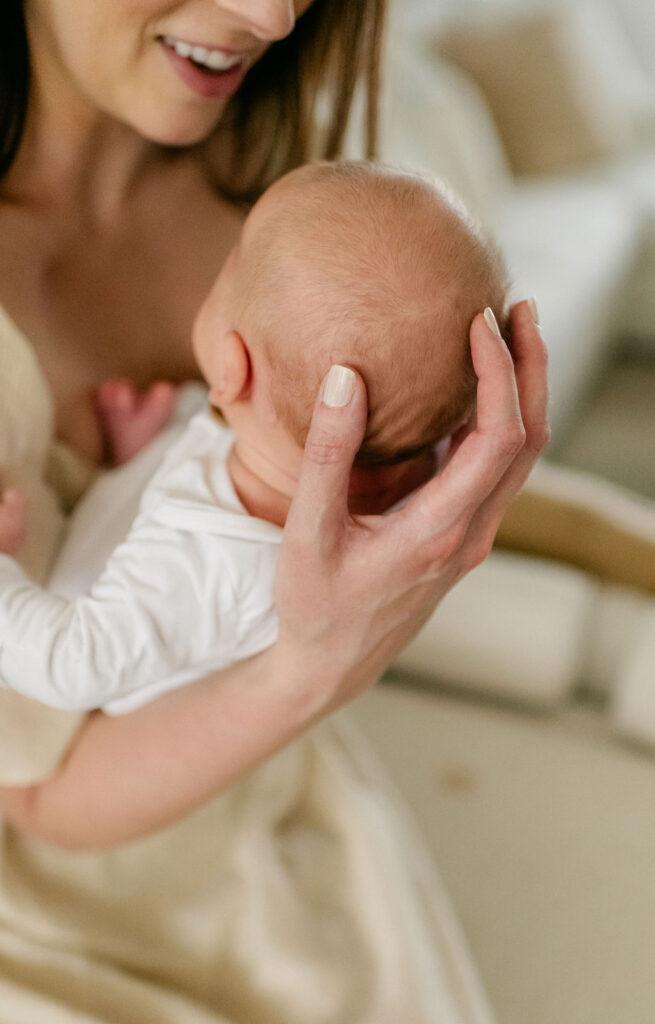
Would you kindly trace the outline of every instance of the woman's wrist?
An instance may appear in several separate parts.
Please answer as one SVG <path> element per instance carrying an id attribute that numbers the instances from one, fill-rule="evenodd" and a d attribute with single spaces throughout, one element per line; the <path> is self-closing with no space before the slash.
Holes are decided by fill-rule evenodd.
<path id="1" fill-rule="evenodd" d="M 265 704 L 273 721 L 279 716 L 281 728 L 289 729 L 296 736 L 342 703 L 340 696 L 345 684 L 345 674 L 336 659 L 328 657 L 324 651 L 306 649 L 296 642 L 286 642 L 282 637 L 274 645 L 252 659 L 250 666 L 252 672 L 256 700 Z"/>

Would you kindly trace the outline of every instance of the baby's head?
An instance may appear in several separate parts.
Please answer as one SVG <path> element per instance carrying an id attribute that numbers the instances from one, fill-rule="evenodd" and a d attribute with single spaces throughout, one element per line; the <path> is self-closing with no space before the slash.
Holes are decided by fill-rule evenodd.
<path id="1" fill-rule="evenodd" d="M 222 388 L 229 343 L 220 358 L 221 338 L 230 332 L 243 342 L 248 362 L 248 396 L 252 400 L 259 385 L 266 395 L 251 412 L 281 426 L 300 448 L 304 443 L 320 381 L 334 362 L 358 369 L 366 384 L 369 404 L 367 431 L 356 465 L 399 464 L 451 434 L 472 412 L 476 382 L 469 349 L 469 327 L 475 315 L 490 305 L 503 325 L 505 300 L 505 268 L 497 252 L 457 202 L 443 188 L 414 175 L 364 163 L 320 164 L 295 169 L 270 188 L 250 212 L 241 235 L 197 321 L 196 350 L 214 397 L 238 432 L 240 422 Z"/>

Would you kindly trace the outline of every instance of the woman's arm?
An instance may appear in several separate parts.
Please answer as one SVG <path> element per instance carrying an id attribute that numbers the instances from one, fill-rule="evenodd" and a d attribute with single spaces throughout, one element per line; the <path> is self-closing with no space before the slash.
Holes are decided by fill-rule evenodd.
<path id="1" fill-rule="evenodd" d="M 86 718 L 54 775 L 36 786 L 0 788 L 0 811 L 13 826 L 63 848 L 78 849 L 108 846 L 139 837 L 167 825 L 230 784 L 303 732 L 321 712 L 308 697 L 301 678 L 293 679 L 292 666 L 276 664 L 275 647 L 207 678 L 167 694 L 127 715 L 112 717 L 96 711 Z"/>
<path id="2" fill-rule="evenodd" d="M 128 716 L 113 719 L 96 712 L 86 720 L 56 774 L 38 786 L 0 789 L 0 808 L 12 825 L 63 847 L 80 848 L 110 845 L 142 835 L 170 823 L 243 775 L 324 716 L 371 686 L 421 626 L 454 583 L 486 557 L 505 509 L 526 478 L 537 455 L 548 439 L 545 349 L 527 303 L 520 303 L 511 312 L 513 355 L 479 315 L 472 324 L 471 343 L 478 384 L 477 422 L 459 446 L 445 470 L 416 493 L 401 510 L 383 517 L 352 517 L 347 510 L 348 477 L 366 425 L 366 400 L 362 380 L 353 373 L 351 394 L 344 405 L 329 406 L 319 398 L 308 438 L 301 480 L 287 521 L 277 577 L 276 598 L 280 624 L 277 644 L 254 658 L 154 702 Z"/>

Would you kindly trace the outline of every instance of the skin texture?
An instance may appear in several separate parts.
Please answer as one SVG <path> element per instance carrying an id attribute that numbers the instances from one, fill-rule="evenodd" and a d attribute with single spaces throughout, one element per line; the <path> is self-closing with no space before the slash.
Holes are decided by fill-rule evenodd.
<path id="1" fill-rule="evenodd" d="M 355 375 L 350 401 L 336 409 L 318 400 L 285 533 L 277 580 L 280 639 L 270 650 L 121 718 L 90 714 L 54 774 L 37 786 L 0 789 L 0 810 L 13 826 L 66 848 L 91 848 L 117 843 L 159 828 L 207 799 L 307 729 L 310 724 L 372 686 L 454 583 L 486 556 L 505 508 L 525 479 L 548 436 L 545 348 L 526 302 L 511 313 L 513 354 L 479 315 L 471 328 L 472 355 L 479 380 L 477 418 L 461 438 L 448 467 L 394 514 L 383 518 L 352 515 L 347 506 L 351 464 L 364 432 L 366 405 L 364 383 Z M 200 139 L 222 114 L 219 101 L 210 112 L 184 93 L 151 110 L 151 72 L 160 84 L 148 33 L 165 31 L 196 42 L 264 46 L 292 27 L 287 0 L 116 0 L 28 0 L 30 38 L 35 60 L 35 88 L 25 141 L 14 166 L 0 186 L 0 264 L 0 301 L 33 343 L 54 395 L 60 437 L 80 443 L 95 422 L 90 397 L 104 379 L 125 377 L 146 388 L 159 378 L 178 380 L 195 375 L 189 339 L 194 314 L 238 234 L 241 217 L 211 192 L 201 146 L 172 155 L 156 145 L 164 136 L 185 146 L 191 120 Z M 95 41 L 90 64 L 85 57 L 91 35 Z"/>

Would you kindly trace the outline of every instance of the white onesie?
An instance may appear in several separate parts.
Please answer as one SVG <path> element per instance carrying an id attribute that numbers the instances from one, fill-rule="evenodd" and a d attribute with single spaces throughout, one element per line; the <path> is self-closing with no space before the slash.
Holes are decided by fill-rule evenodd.
<path id="1" fill-rule="evenodd" d="M 36 586 L 11 557 L 0 554 L 0 681 L 6 686 L 53 707 L 86 709 L 100 707 L 111 713 L 124 713 L 174 688 L 264 649 L 275 641 L 278 626 L 273 601 L 273 585 L 282 529 L 266 521 L 250 516 L 237 497 L 227 472 L 227 457 L 234 435 L 207 411 L 197 414 L 169 451 L 144 492 L 138 514 L 126 539 L 116 548 L 90 591 L 71 601 Z"/>

